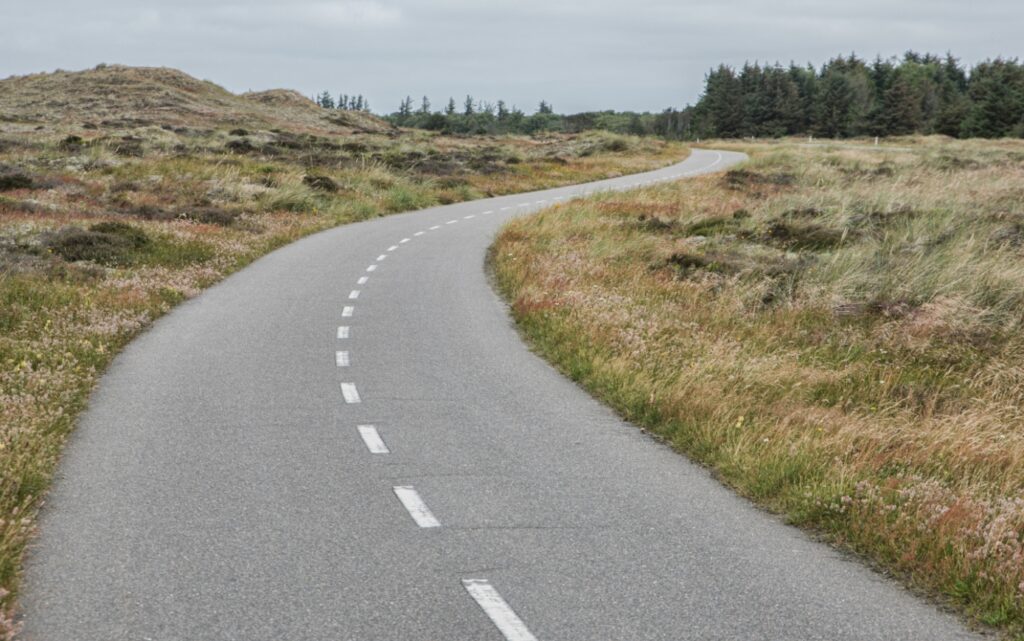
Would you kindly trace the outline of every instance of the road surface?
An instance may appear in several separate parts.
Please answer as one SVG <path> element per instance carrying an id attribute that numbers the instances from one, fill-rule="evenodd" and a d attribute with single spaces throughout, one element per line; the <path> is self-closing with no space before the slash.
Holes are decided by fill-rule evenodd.
<path id="1" fill-rule="evenodd" d="M 336 228 L 282 248 L 173 311 L 127 348 L 107 372 L 69 443 L 28 561 L 22 601 L 29 641 L 439 641 L 864 640 L 973 639 L 953 617 L 732 495 L 700 468 L 629 426 L 526 349 L 484 274 L 485 252 L 503 221 L 594 189 L 615 189 L 724 169 L 741 154 L 698 150 L 677 167 L 588 185 L 447 206 Z"/>

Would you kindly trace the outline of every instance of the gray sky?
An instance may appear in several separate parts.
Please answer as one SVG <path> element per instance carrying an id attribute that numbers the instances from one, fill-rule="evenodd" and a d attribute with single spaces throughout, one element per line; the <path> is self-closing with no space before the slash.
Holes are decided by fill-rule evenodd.
<path id="1" fill-rule="evenodd" d="M 101 62 L 174 67 L 237 91 L 285 87 L 311 94 L 320 90 L 365 94 L 376 111 L 393 111 L 404 95 L 429 96 L 437 109 L 452 95 L 460 102 L 467 92 L 491 102 L 503 98 L 532 112 L 541 97 L 562 113 L 607 108 L 656 110 L 696 100 L 707 69 L 721 62 L 740 65 L 746 60 L 820 63 L 835 54 L 855 51 L 863 57 L 898 55 L 908 49 L 943 53 L 949 50 L 966 62 L 1024 55 L 1024 3 L 1020 0 L 824 0 L 719 0 L 652 0 L 565 2 L 554 0 L 97 0 L 0 0 L 0 77 L 56 69 L 83 69 Z"/>

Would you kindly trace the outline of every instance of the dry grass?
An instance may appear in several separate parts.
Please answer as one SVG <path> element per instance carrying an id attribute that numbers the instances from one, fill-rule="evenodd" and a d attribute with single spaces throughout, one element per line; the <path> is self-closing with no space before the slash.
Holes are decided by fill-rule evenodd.
<path id="1" fill-rule="evenodd" d="M 324 228 L 394 212 L 641 171 L 679 160 L 686 152 L 682 146 L 595 134 L 533 138 L 446 138 L 420 132 L 382 130 L 368 116 L 355 127 L 323 122 L 323 113 L 297 97 L 274 92 L 244 99 L 170 70 L 106 69 L 79 74 L 61 74 L 0 81 L 0 198 L 0 532 L 0 640 L 9 636 L 21 557 L 65 440 L 98 377 L 121 347 L 161 314 L 271 249 Z M 55 83 L 68 87 L 74 100 L 37 102 L 37 91 Z"/>
<path id="2" fill-rule="evenodd" d="M 753 160 L 723 175 L 569 203 L 508 225 L 492 251 L 497 274 L 521 327 L 541 353 L 633 421 L 643 424 L 716 472 L 741 493 L 848 548 L 961 608 L 973 619 L 1015 635 L 1024 632 L 1024 341 L 1024 142 L 958 142 L 936 139 L 902 139 L 894 148 L 806 146 L 790 143 L 745 146 Z"/>

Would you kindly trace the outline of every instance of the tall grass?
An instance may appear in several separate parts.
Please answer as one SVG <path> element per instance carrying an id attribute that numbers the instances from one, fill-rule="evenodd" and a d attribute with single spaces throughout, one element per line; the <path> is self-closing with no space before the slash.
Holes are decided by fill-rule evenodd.
<path id="1" fill-rule="evenodd" d="M 898 148 L 809 148 L 794 144 L 754 145 L 748 165 L 719 176 L 572 202 L 509 225 L 493 247 L 493 265 L 518 322 L 539 351 L 630 419 L 649 427 L 682 451 L 713 468 L 739 492 L 856 551 L 961 609 L 976 620 L 1018 635 L 1024 632 L 1024 341 L 1024 144 L 909 139 Z"/>

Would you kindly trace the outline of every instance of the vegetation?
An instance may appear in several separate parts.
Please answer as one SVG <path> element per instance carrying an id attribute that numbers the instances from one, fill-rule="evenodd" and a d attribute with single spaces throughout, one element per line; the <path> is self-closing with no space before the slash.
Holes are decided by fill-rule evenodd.
<path id="1" fill-rule="evenodd" d="M 777 137 L 798 134 L 810 134 L 832 138 L 866 136 L 898 136 L 916 133 L 968 138 L 1024 137 L 1024 66 L 1016 60 L 992 59 L 965 70 L 951 54 L 944 57 L 908 52 L 901 60 L 876 58 L 871 64 L 854 56 L 833 58 L 818 70 L 812 67 L 748 64 L 738 71 L 723 65 L 707 74 L 705 91 L 698 103 L 677 117 L 681 137 Z"/>
<path id="2" fill-rule="evenodd" d="M 88 72 L 44 74 L 0 81 L 0 285 L 0 593 L 0 640 L 12 634 L 11 616 L 21 556 L 65 440 L 99 376 L 119 349 L 161 314 L 259 256 L 301 236 L 336 225 L 405 210 L 610 177 L 670 164 L 686 154 L 682 146 L 599 133 L 529 137 L 451 138 L 425 132 L 399 131 L 369 114 L 331 114 L 291 91 L 238 95 L 172 70 L 102 67 Z"/>
<path id="3" fill-rule="evenodd" d="M 740 493 L 894 572 L 910 583 L 954 603 L 976 620 L 1019 636 L 1024 630 L 1024 233 L 1024 143 L 953 142 L 942 138 L 909 138 L 891 146 L 808 146 L 792 142 L 746 146 L 753 160 L 722 175 L 574 201 L 508 224 L 493 247 L 492 262 L 521 329 L 539 352 L 626 417 L 660 435 L 674 447 L 708 466 Z"/>

